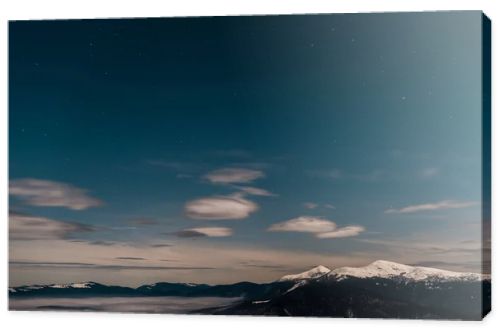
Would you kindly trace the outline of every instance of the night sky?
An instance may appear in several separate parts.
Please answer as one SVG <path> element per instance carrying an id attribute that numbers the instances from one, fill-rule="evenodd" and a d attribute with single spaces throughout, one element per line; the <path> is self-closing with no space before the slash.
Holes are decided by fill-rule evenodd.
<path id="1" fill-rule="evenodd" d="M 480 271 L 481 259 L 481 12 L 475 12 L 424 13 L 103 20 L 19 21 L 9 23 L 10 285 L 91 281 L 134 286 L 159 281 L 219 283 L 245 280 L 268 281 L 321 264 L 330 267 L 365 264 L 378 259 L 463 271 Z"/>

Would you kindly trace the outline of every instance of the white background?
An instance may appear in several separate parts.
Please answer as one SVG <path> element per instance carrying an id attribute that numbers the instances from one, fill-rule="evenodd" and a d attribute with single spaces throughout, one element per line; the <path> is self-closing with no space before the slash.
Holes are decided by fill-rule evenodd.
<path id="1" fill-rule="evenodd" d="M 327 1 L 307 0 L 253 0 L 243 1 L 231 0 L 181 1 L 127 0 L 115 1 L 93 0 L 82 1 L 44 0 L 34 1 L 14 0 L 1 0 L 0 5 L 1 74 L 0 105 L 0 220 L 1 224 L 0 269 L 0 333 L 7 333 L 136 333 L 222 333 L 226 332 L 287 334 L 292 333 L 327 333 L 363 332 L 370 333 L 388 332 L 411 333 L 434 332 L 464 333 L 500 331 L 500 309 L 496 309 L 482 322 L 452 322 L 385 320 L 321 319 L 208 316 L 189 316 L 45 312 L 7 312 L 7 220 L 8 126 L 7 75 L 8 71 L 7 54 L 7 21 L 19 19 L 137 17 L 200 16 L 250 14 L 271 14 L 404 11 L 473 9 L 483 11 L 493 20 L 493 78 L 498 77 L 499 71 L 495 64 L 500 36 L 496 34 L 495 23 L 500 21 L 500 1 L 496 0 L 430 0 L 333 0 Z M 493 226 L 493 289 L 493 307 L 498 306 L 500 286 L 496 277 L 500 257 L 495 246 L 499 231 Z M 493 115 L 493 171 L 499 168 L 499 136 L 494 134 L 500 131 L 500 118 Z M 493 177 L 493 218 L 499 207 L 499 179 Z M 496 86 L 493 80 L 493 93 Z M 493 112 L 496 105 L 493 100 Z"/>

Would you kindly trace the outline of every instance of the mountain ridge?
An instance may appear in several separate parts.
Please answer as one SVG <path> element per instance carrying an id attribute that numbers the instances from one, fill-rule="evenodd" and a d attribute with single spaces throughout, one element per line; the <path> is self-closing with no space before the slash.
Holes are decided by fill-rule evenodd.
<path id="1" fill-rule="evenodd" d="M 325 279 L 342 280 L 350 277 L 362 279 L 371 278 L 391 279 L 404 280 L 416 282 L 429 281 L 448 281 L 452 282 L 463 281 L 474 281 L 489 280 L 491 276 L 477 273 L 449 271 L 430 267 L 412 266 L 385 260 L 377 260 L 367 265 L 360 267 L 339 267 L 334 269 L 330 269 L 322 265 L 319 265 L 308 270 L 297 274 L 289 274 L 284 276 L 273 282 L 267 283 L 239 282 L 228 284 L 219 284 L 213 285 L 193 283 L 182 283 L 160 282 L 150 284 L 142 285 L 136 288 L 108 285 L 90 281 L 66 283 L 62 284 L 42 284 L 26 285 L 14 287 L 9 287 L 9 293 L 13 294 L 18 293 L 25 293 L 45 289 L 73 289 L 71 290 L 82 289 L 105 288 L 107 287 L 134 290 L 153 290 L 167 285 L 196 289 L 201 289 L 213 287 L 233 286 L 246 283 L 251 284 L 260 285 L 276 283 L 295 283 L 299 281 L 309 281 L 322 278 Z"/>
<path id="2" fill-rule="evenodd" d="M 412 266 L 384 260 L 377 260 L 363 267 L 342 267 L 334 269 L 327 274 L 328 278 L 339 279 L 345 279 L 346 277 L 369 278 L 376 278 L 399 279 L 411 281 L 479 281 L 485 278 L 483 274 L 467 272 L 459 272 L 440 269 L 430 267 L 416 266 Z"/>
<path id="3" fill-rule="evenodd" d="M 276 281 L 295 281 L 315 279 L 322 277 L 326 277 L 339 280 L 347 277 L 366 278 L 375 278 L 402 279 L 412 281 L 438 280 L 443 281 L 478 281 L 484 279 L 488 279 L 490 275 L 468 272 L 458 272 L 429 267 L 419 266 L 413 266 L 385 260 L 377 260 L 365 266 L 359 267 L 339 267 L 331 270 L 324 266 L 320 265 L 301 273 L 286 275 Z"/>

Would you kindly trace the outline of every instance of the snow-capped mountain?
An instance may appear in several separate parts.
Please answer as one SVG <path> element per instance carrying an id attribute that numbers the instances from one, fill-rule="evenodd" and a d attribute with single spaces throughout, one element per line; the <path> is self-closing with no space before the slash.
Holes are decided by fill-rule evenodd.
<path id="1" fill-rule="evenodd" d="M 411 266 L 383 260 L 379 260 L 363 267 L 343 267 L 337 268 L 329 272 L 326 277 L 337 280 L 341 280 L 349 277 L 362 278 L 379 278 L 405 280 L 416 282 L 421 281 L 446 281 L 450 282 L 459 281 L 479 281 L 483 278 L 481 274 L 475 273 L 456 272 L 427 267 Z"/>
<path id="2" fill-rule="evenodd" d="M 111 295 L 122 296 L 136 295 L 135 289 L 127 287 L 105 285 L 94 282 L 79 282 L 77 283 L 58 284 L 36 285 L 28 285 L 9 288 L 9 296 L 32 297 L 52 297 L 95 296 L 107 296 Z"/>
<path id="3" fill-rule="evenodd" d="M 295 281 L 306 280 L 315 279 L 323 276 L 331 272 L 331 270 L 325 266 L 319 265 L 307 271 L 297 274 L 293 274 L 284 276 L 278 280 L 279 282 L 290 281 Z"/>
<path id="4" fill-rule="evenodd" d="M 58 284 L 38 285 L 22 286 L 14 288 L 9 288 L 9 292 L 26 292 L 35 290 L 48 289 L 52 288 L 53 289 L 65 289 L 69 288 L 78 289 L 89 289 L 98 285 L 100 284 L 93 282 L 80 282 L 80 283 Z"/>
<path id="5" fill-rule="evenodd" d="M 77 305 L 77 298 L 88 297 L 208 297 L 239 298 L 239 302 L 199 311 L 203 313 L 218 314 L 304 316 L 414 318 L 479 319 L 489 311 L 491 282 L 489 278 L 476 273 L 464 273 L 424 267 L 406 265 L 388 261 L 379 260 L 363 267 L 342 267 L 332 270 L 320 265 L 302 273 L 287 275 L 276 281 L 267 283 L 243 282 L 219 285 L 162 282 L 140 286 L 136 288 L 104 285 L 92 282 L 9 287 L 9 298 L 16 299 L 39 298 L 51 300 L 49 307 L 57 304 L 57 298 L 74 298 Z"/>

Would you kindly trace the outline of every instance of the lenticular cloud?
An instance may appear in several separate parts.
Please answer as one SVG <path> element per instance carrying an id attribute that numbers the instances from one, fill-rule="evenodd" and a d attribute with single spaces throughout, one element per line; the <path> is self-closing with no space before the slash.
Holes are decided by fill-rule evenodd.
<path id="1" fill-rule="evenodd" d="M 250 200 L 235 196 L 216 196 L 214 197 L 209 197 L 197 199 L 186 203 L 185 208 L 186 215 L 192 219 L 207 220 L 230 220 L 247 218 L 250 214 L 258 210 L 258 205 Z"/>

